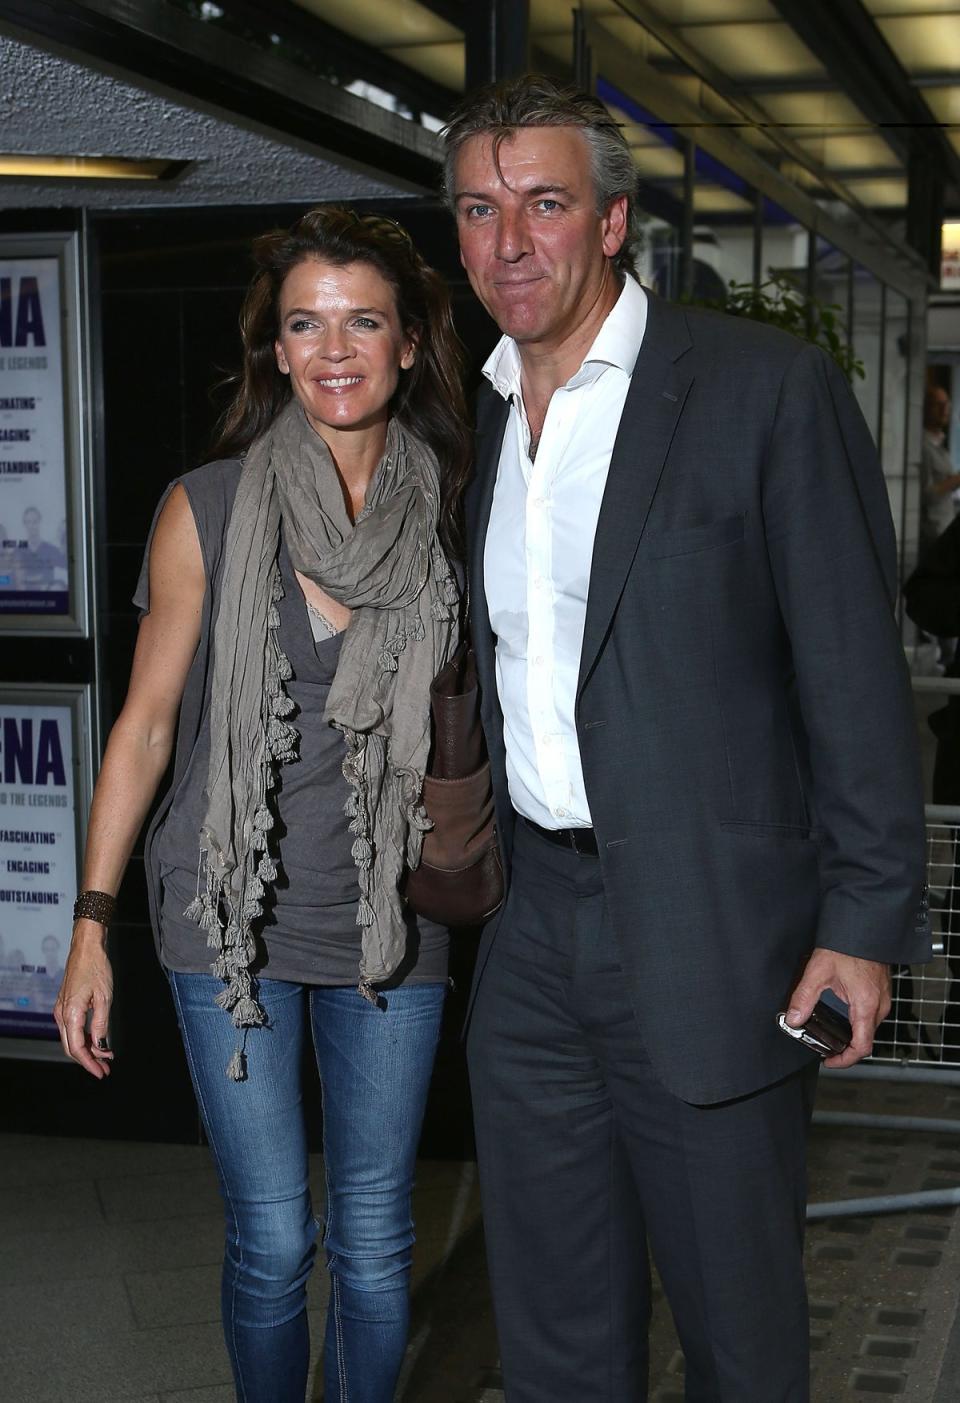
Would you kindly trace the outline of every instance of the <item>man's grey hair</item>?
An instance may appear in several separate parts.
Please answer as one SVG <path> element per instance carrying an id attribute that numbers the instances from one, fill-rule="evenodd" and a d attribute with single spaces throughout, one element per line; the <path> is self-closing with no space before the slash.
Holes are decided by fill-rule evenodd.
<path id="1" fill-rule="evenodd" d="M 454 111 L 442 132 L 445 151 L 444 194 L 448 206 L 455 212 L 454 166 L 457 154 L 467 140 L 478 135 L 492 135 L 494 162 L 499 165 L 499 146 L 518 129 L 532 127 L 576 127 L 582 131 L 590 152 L 597 214 L 603 214 L 615 198 L 626 195 L 628 215 L 626 238 L 612 261 L 619 272 L 634 274 L 641 239 L 639 211 L 636 198 L 637 172 L 622 130 L 599 99 L 573 87 L 565 86 L 544 75 L 530 74 L 483 86 L 467 96 Z"/>

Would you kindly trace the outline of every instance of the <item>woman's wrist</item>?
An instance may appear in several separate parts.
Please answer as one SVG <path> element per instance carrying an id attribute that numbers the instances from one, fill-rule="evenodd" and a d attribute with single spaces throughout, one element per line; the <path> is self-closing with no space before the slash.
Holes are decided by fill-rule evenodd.
<path id="1" fill-rule="evenodd" d="M 74 920 L 72 941 L 75 946 L 85 944 L 94 944 L 105 947 L 108 929 L 107 924 L 84 917 Z"/>
<path id="2" fill-rule="evenodd" d="M 75 902 L 73 912 L 74 921 L 85 919 L 98 923 L 106 929 L 114 918 L 116 907 L 116 897 L 112 894 L 102 890 L 87 888 L 79 893 Z"/>

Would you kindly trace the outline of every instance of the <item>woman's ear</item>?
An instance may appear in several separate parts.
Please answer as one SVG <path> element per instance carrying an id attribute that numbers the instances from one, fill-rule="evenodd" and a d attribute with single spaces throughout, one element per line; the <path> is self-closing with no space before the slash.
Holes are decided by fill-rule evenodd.
<path id="1" fill-rule="evenodd" d="M 405 371 L 411 369 L 415 362 L 418 350 L 418 342 L 415 337 L 409 336 L 405 341 L 406 348 L 401 357 L 400 364 L 400 368 Z"/>
<path id="2" fill-rule="evenodd" d="M 275 354 L 278 368 L 282 374 L 290 374 L 290 369 L 282 345 L 279 339 L 274 342 Z"/>

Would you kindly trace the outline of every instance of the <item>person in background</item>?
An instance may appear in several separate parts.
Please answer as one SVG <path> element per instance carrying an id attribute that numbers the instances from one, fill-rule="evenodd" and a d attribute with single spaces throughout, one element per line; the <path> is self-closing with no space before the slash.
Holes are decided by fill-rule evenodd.
<path id="1" fill-rule="evenodd" d="M 960 473 L 955 470 L 951 456 L 946 445 L 946 435 L 950 425 L 951 401 L 946 389 L 941 385 L 933 383 L 927 386 L 924 398 L 923 435 L 921 458 L 921 480 L 922 500 L 921 523 L 921 548 L 928 548 L 951 523 L 956 515 L 956 505 L 953 495 L 960 487 Z"/>
<path id="2" fill-rule="evenodd" d="M 956 500 L 954 495 L 960 488 L 960 474 L 955 469 L 946 441 L 951 415 L 951 400 L 945 388 L 937 383 L 929 383 L 925 391 L 921 459 L 920 555 L 922 559 L 953 521 L 956 514 Z M 955 657 L 957 636 L 938 634 L 937 639 L 937 672 L 949 667 Z"/>
<path id="3" fill-rule="evenodd" d="M 125 864 L 176 742 L 173 784 L 150 828 L 145 849 L 153 919 L 227 1213 L 222 1319 L 239 1399 L 249 1403 L 304 1403 L 309 1355 L 305 1289 L 316 1252 L 300 1074 L 302 1048 L 312 1041 L 322 1082 L 326 1195 L 324 1242 L 331 1283 L 324 1355 L 325 1397 L 367 1403 L 392 1401 L 408 1329 L 413 1169 L 446 989 L 448 932 L 408 912 L 398 889 L 418 858 L 424 818 L 419 796 L 429 745 L 429 684 L 457 646 L 458 591 L 451 563 L 460 553 L 460 499 L 469 462 L 457 343 L 445 286 L 394 221 L 341 209 L 317 209 L 253 245 L 257 269 L 241 312 L 244 368 L 211 462 L 174 482 L 158 507 L 135 600 L 141 620 L 128 697 L 110 736 L 92 807 L 81 898 L 56 1015 L 65 1051 L 96 1078 L 108 1075 L 112 977 L 105 934 Z"/>
<path id="4" fill-rule="evenodd" d="M 36 506 L 28 506 L 23 513 L 23 524 L 26 535 L 26 546 L 20 549 L 21 588 L 28 589 L 48 590 L 65 580 L 66 558 L 62 550 L 52 542 L 42 538 L 41 531 L 42 514 Z"/>

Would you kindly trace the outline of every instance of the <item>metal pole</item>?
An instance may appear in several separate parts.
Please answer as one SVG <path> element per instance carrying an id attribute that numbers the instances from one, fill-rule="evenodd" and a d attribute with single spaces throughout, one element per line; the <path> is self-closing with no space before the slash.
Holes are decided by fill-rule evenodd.
<path id="1" fill-rule="evenodd" d="M 885 1195 L 868 1198 L 851 1199 L 808 1204 L 806 1212 L 807 1221 L 858 1216 L 871 1216 L 911 1210 L 928 1210 L 945 1207 L 955 1207 L 960 1205 L 960 1188 L 949 1188 L 894 1195 Z"/>
<path id="2" fill-rule="evenodd" d="M 951 1070 L 900 1063 L 895 1064 L 863 1063 L 848 1068 L 831 1070 L 826 1073 L 831 1079 L 852 1080 L 887 1080 L 911 1084 L 935 1084 L 947 1086 L 960 1086 L 960 1070 Z"/>
<path id="3" fill-rule="evenodd" d="M 686 138 L 683 145 L 684 161 L 683 206 L 680 234 L 680 298 L 691 298 L 694 290 L 694 259 L 693 252 L 694 230 L 694 197 L 696 170 L 695 165 L 696 146 L 692 139 Z"/>
<path id="4" fill-rule="evenodd" d="M 591 92 L 593 83 L 592 66 L 592 54 L 587 39 L 586 17 L 581 6 L 573 8 L 573 57 L 574 81 L 577 87 L 584 91 Z"/>
<path id="5" fill-rule="evenodd" d="M 764 207 L 763 203 L 764 197 L 758 189 L 754 194 L 753 223 L 753 246 L 752 277 L 754 290 L 758 291 L 764 280 L 763 273 L 763 242 L 764 226 L 763 219 Z"/>
<path id="6" fill-rule="evenodd" d="M 528 68 L 529 24 L 529 0 L 473 0 L 464 10 L 465 58 L 465 85 L 468 90 L 499 79 L 521 74 Z"/>
<path id="7" fill-rule="evenodd" d="M 934 1118 L 850 1112 L 816 1111 L 812 1118 L 814 1125 L 912 1132 L 936 1134 L 960 1134 L 960 1120 L 944 1118 Z"/>

